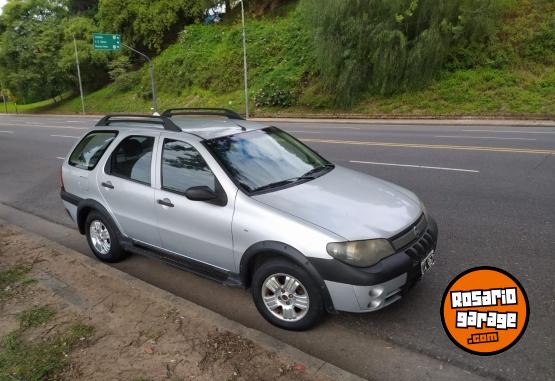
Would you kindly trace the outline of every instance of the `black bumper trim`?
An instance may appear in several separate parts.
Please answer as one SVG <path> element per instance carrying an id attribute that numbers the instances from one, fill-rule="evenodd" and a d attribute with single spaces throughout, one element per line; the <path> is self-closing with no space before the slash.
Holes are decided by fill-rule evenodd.
<path id="1" fill-rule="evenodd" d="M 82 201 L 82 198 L 79 197 L 64 190 L 66 189 L 62 188 L 61 188 L 60 192 L 60 196 L 62 200 L 70 203 L 76 206 Z"/>
<path id="2" fill-rule="evenodd" d="M 429 217 L 429 223 L 425 233 L 409 247 L 386 258 L 371 267 L 363 268 L 351 266 L 332 258 L 328 259 L 309 257 L 310 261 L 321 275 L 324 280 L 360 286 L 369 286 L 379 284 L 385 282 L 403 274 L 407 272 L 407 287 L 409 287 L 421 277 L 420 262 L 430 250 L 435 250 L 437 242 L 438 232 L 437 225 L 433 219 Z M 421 242 L 424 235 L 432 238 L 427 251 L 421 254 L 416 252 L 413 247 L 417 245 L 422 246 Z"/>

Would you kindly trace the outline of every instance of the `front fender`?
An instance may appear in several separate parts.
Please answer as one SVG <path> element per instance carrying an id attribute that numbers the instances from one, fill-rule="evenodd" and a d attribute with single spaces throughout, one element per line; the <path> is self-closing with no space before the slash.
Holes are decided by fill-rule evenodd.
<path id="1" fill-rule="evenodd" d="M 244 253 L 241 258 L 240 265 L 240 278 L 242 283 L 249 288 L 252 277 L 252 266 L 257 257 L 268 255 L 283 257 L 302 267 L 316 282 L 320 289 L 324 298 L 324 303 L 326 311 L 334 314 L 335 310 L 329 292 L 321 275 L 307 257 L 298 250 L 291 246 L 285 243 L 276 241 L 263 241 L 251 245 Z"/>

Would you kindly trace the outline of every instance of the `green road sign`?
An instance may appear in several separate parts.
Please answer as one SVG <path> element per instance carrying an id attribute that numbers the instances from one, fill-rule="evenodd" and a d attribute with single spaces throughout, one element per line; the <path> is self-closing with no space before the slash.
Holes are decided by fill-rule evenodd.
<path id="1" fill-rule="evenodd" d="M 98 50 L 110 51 L 119 50 L 121 46 L 121 36 L 118 34 L 113 34 L 93 33 L 93 49 Z"/>

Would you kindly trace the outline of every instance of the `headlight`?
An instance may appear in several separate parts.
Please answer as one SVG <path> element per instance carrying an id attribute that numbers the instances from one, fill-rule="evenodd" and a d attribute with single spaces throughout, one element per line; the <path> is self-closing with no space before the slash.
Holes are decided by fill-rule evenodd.
<path id="1" fill-rule="evenodd" d="M 373 265 L 382 259 L 390 255 L 394 254 L 394 250 L 388 240 L 384 239 L 376 239 L 372 240 L 355 241 L 343 242 L 338 242 L 328 243 L 326 247 L 328 253 L 333 257 L 347 264 L 359 267 L 368 267 Z"/>

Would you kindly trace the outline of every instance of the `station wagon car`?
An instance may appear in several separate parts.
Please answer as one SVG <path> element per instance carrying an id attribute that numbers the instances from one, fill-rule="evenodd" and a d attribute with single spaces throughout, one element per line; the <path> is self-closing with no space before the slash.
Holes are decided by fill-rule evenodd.
<path id="1" fill-rule="evenodd" d="M 63 163 L 61 197 L 65 208 L 87 240 L 94 255 L 106 263 L 120 261 L 129 253 L 146 255 L 231 286 L 250 288 L 257 310 L 270 322 L 285 329 L 300 330 L 311 328 L 328 312 L 371 312 L 385 307 L 404 297 L 411 286 L 433 265 L 438 234 L 436 223 L 414 193 L 389 182 L 333 164 L 300 141 L 279 128 L 245 120 L 232 111 L 223 109 L 170 109 L 160 116 L 142 115 L 109 115 L 103 118 L 77 142 Z"/>

